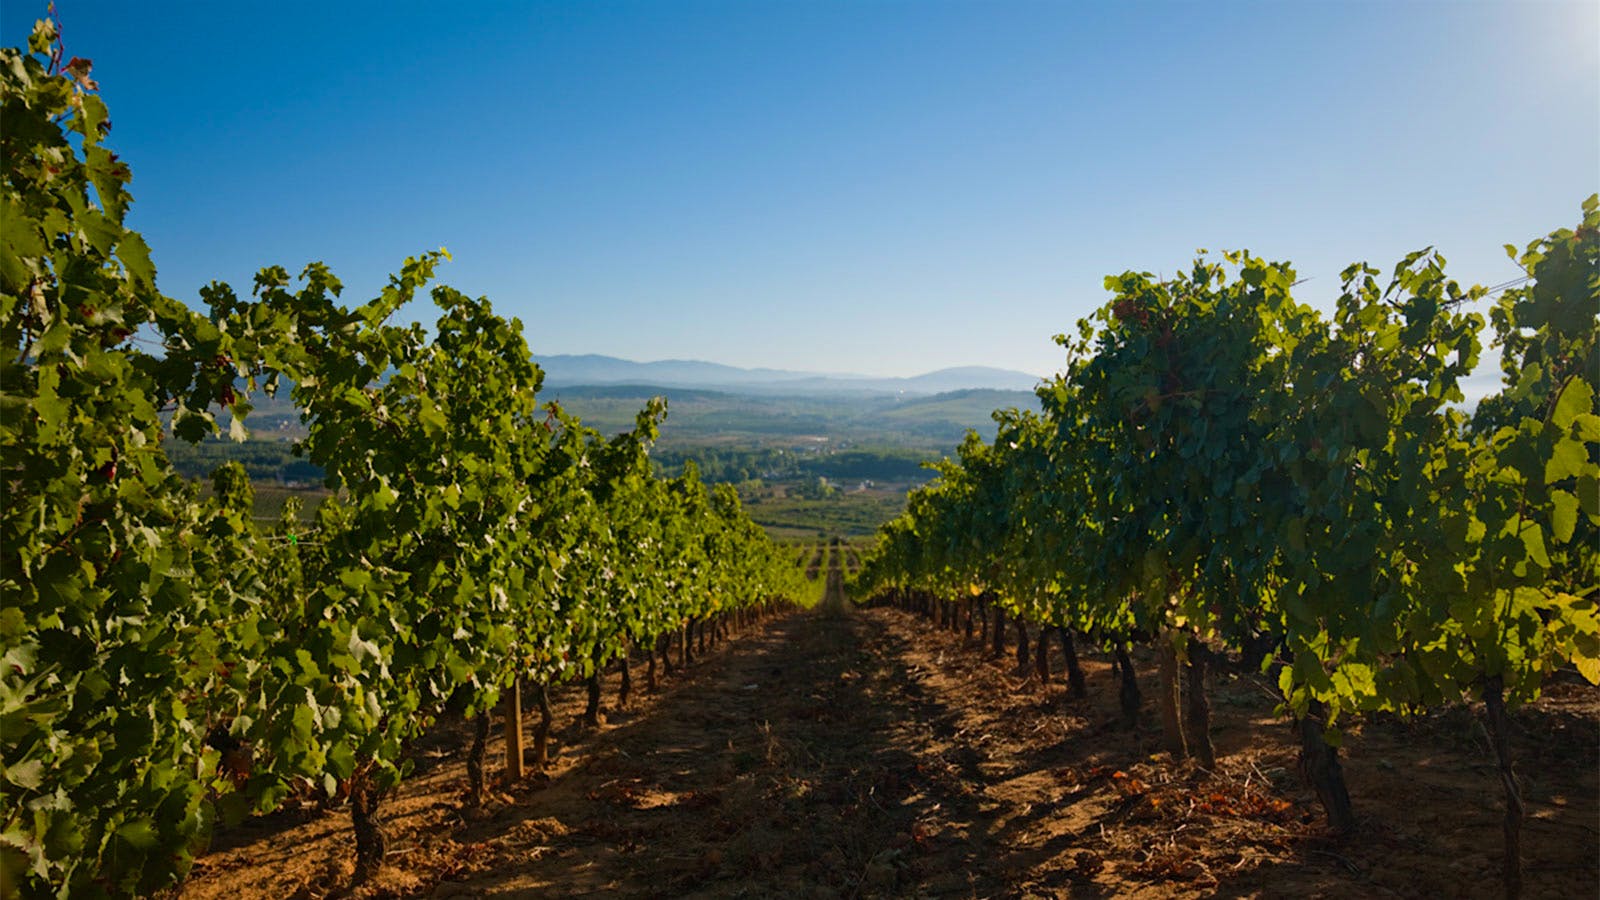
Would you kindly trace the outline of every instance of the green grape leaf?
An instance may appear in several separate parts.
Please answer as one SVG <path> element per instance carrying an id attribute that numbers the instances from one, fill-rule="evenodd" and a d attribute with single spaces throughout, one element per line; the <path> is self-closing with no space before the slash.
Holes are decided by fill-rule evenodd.
<path id="1" fill-rule="evenodd" d="M 1579 502 L 1577 497 L 1563 490 L 1553 489 L 1550 498 L 1552 503 L 1551 534 L 1556 543 L 1565 543 L 1572 538 L 1578 517 Z"/>
<path id="2" fill-rule="evenodd" d="M 1564 437 L 1557 441 L 1549 459 L 1545 464 L 1544 484 L 1553 484 L 1563 479 L 1582 474 L 1588 462 L 1588 456 L 1582 442 L 1568 437 Z"/>
<path id="3" fill-rule="evenodd" d="M 1600 477 L 1590 473 L 1586 473 L 1579 476 L 1577 486 L 1577 497 L 1581 509 L 1591 520 L 1600 519 Z"/>
<path id="4" fill-rule="evenodd" d="M 35 759 L 21 762 L 6 768 L 4 774 L 5 780 L 18 788 L 25 790 L 36 790 L 43 784 L 44 764 L 42 760 Z"/>
<path id="5" fill-rule="evenodd" d="M 1569 430 L 1578 415 L 1594 412 L 1594 390 L 1583 378 L 1571 378 L 1559 395 L 1551 412 L 1551 423 L 1563 431 Z"/>
<path id="6" fill-rule="evenodd" d="M 1542 568 L 1548 569 L 1550 565 L 1542 528 L 1537 522 L 1525 521 L 1522 525 L 1519 534 L 1528 557 Z"/>
<path id="7" fill-rule="evenodd" d="M 148 850 L 156 846 L 159 841 L 159 834 L 154 824 L 149 818 L 141 816 L 127 821 L 116 830 L 117 835 L 126 841 L 134 848 L 140 850 Z"/>
<path id="8" fill-rule="evenodd" d="M 1600 442 L 1600 416 L 1593 413 L 1585 412 L 1577 415 L 1573 420 L 1573 429 L 1578 439 L 1587 443 L 1595 443 Z"/>

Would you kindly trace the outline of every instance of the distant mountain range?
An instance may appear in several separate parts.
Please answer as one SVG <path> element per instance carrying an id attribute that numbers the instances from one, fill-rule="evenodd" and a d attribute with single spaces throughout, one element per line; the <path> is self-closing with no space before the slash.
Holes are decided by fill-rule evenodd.
<path id="1" fill-rule="evenodd" d="M 898 394 L 929 395 L 975 389 L 1030 392 L 1041 379 L 1026 372 L 989 367 L 960 367 L 943 369 L 910 378 L 891 378 L 759 368 L 749 369 L 695 360 L 671 360 L 640 362 L 593 354 L 535 356 L 535 360 L 546 373 L 546 384 L 552 387 L 626 384 L 721 390 L 742 393 L 793 395 L 839 394 Z"/>

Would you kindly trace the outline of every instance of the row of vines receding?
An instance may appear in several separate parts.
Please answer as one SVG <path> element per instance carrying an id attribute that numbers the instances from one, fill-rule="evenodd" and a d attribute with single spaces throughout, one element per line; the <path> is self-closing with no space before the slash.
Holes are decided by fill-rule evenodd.
<path id="1" fill-rule="evenodd" d="M 374 300 L 346 306 L 339 281 L 319 263 L 292 279 L 283 268 L 263 268 L 246 298 L 219 282 L 202 291 L 203 313 L 158 292 L 149 247 L 124 224 L 131 171 L 104 143 L 111 124 L 85 59 L 64 60 L 54 26 L 39 22 L 26 49 L 1 50 L 0 333 L 9 352 L 1 363 L 0 505 L 0 886 L 8 897 L 148 894 L 181 878 L 219 820 L 236 820 L 313 792 L 350 808 L 360 872 L 371 873 L 384 857 L 379 805 L 409 771 L 409 745 L 445 711 L 484 721 L 510 687 L 588 678 L 609 662 L 677 635 L 687 656 L 691 629 L 722 628 L 803 591 L 801 570 L 745 516 L 731 488 L 707 489 L 692 469 L 672 480 L 654 476 L 647 455 L 666 407 L 654 401 L 627 432 L 606 438 L 537 396 L 542 381 L 517 322 L 446 286 L 427 287 L 444 251 L 410 259 Z M 306 521 L 291 502 L 278 523 L 263 528 L 251 518 L 251 485 L 237 464 L 220 469 L 208 494 L 177 476 L 162 448 L 225 431 L 243 438 L 253 395 L 289 392 L 309 433 L 296 450 L 325 471 L 332 496 Z M 396 321 L 424 293 L 438 311 L 432 329 Z"/>
<path id="2" fill-rule="evenodd" d="M 1113 299 L 1071 335 L 1056 337 L 1069 356 L 1063 374 L 1039 388 L 1043 414 L 1002 410 L 992 443 L 971 434 L 934 482 L 912 494 L 905 514 L 885 527 L 854 585 L 858 597 L 889 597 L 937 611 L 950 603 L 973 604 L 1100 644 L 1122 662 L 1124 706 L 1135 717 L 1141 703 L 1125 654 L 1130 642 L 1152 642 L 1162 670 L 1159 704 L 1167 748 L 1213 766 L 1204 672 L 1224 653 L 1269 672 L 1297 726 L 1305 765 L 1334 829 L 1357 825 L 1339 765 L 1340 721 L 1377 710 L 1405 714 L 1465 699 L 1482 700 L 1506 798 L 1506 886 L 1518 892 L 1522 806 L 1506 738 L 1506 709 L 1537 697 L 1545 680 L 1565 666 L 1599 683 L 1600 428 L 1596 315 L 1600 310 L 1600 209 L 1590 196 L 1579 225 L 1506 250 L 1527 275 L 1498 292 L 1457 284 L 1432 249 L 1408 255 L 1387 276 L 1362 263 L 1347 268 L 1331 316 L 1294 299 L 1295 271 L 1242 252 L 1199 261 L 1174 279 L 1130 272 L 1105 280 Z M 1477 367 L 1486 328 L 1504 374 L 1499 391 L 1467 406 L 1463 382 Z"/>

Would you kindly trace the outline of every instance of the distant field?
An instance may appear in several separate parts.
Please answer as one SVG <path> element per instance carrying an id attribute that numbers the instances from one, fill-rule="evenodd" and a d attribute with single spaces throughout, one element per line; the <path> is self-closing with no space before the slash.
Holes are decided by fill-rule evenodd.
<path id="1" fill-rule="evenodd" d="M 291 488 L 265 483 L 256 482 L 252 484 L 254 492 L 254 502 L 252 516 L 261 524 L 274 523 L 279 520 L 289 499 L 298 498 L 301 505 L 297 516 L 300 521 L 307 522 L 313 519 L 318 509 L 332 493 L 324 488 Z M 201 497 L 210 497 L 211 487 L 209 481 L 201 479 L 196 482 Z"/>
<path id="2" fill-rule="evenodd" d="M 811 543 L 823 538 L 844 537 L 858 544 L 870 543 L 872 533 L 881 525 L 904 510 L 905 487 L 837 493 L 829 497 L 813 499 L 785 495 L 782 485 L 741 490 L 741 499 L 750 518 L 765 529 L 772 538 L 781 542 Z M 279 520 L 289 497 L 300 498 L 301 508 L 298 517 L 303 522 L 311 520 L 319 506 L 331 493 L 324 488 L 298 489 L 257 484 L 255 488 L 254 516 L 262 522 Z M 202 485 L 202 494 L 210 489 Z"/>
<path id="3" fill-rule="evenodd" d="M 777 540 L 801 540 L 829 536 L 857 537 L 870 535 L 880 526 L 904 510 L 906 497 L 904 486 L 897 489 L 878 489 L 862 491 L 840 492 L 828 497 L 814 499 L 784 495 L 782 488 L 762 488 L 746 496 L 741 492 L 747 514 Z"/>
<path id="4" fill-rule="evenodd" d="M 634 414 L 653 396 L 662 395 L 668 399 L 668 416 L 662 432 L 662 446 L 673 447 L 707 442 L 770 445 L 787 444 L 823 444 L 835 447 L 861 443 L 944 452 L 958 443 L 969 428 L 990 435 L 995 427 L 991 415 L 994 409 L 1012 407 L 1038 409 L 1036 395 L 1023 391 L 973 390 L 912 397 L 879 394 L 808 396 L 749 396 L 713 391 L 625 386 L 571 387 L 548 392 L 548 396 L 601 431 L 618 431 L 632 426 Z"/>
<path id="5" fill-rule="evenodd" d="M 322 503 L 331 493 L 325 489 L 295 489 L 257 485 L 255 489 L 255 499 L 254 514 L 258 519 L 278 520 L 282 515 L 285 505 L 289 498 L 296 497 L 301 500 L 301 508 L 298 514 L 299 521 L 310 521 Z"/>
<path id="6" fill-rule="evenodd" d="M 668 414 L 652 456 L 662 474 L 675 474 L 692 460 L 705 481 L 737 484 L 751 517 L 776 538 L 794 540 L 868 535 L 903 510 L 907 490 L 933 477 L 922 463 L 951 454 L 968 429 L 993 434 L 992 409 L 1010 407 L 1037 408 L 1037 397 L 1024 391 L 974 390 L 910 397 L 882 394 L 841 394 L 814 396 L 757 396 L 715 391 L 625 385 L 553 389 L 541 393 L 542 400 L 559 402 L 587 425 L 607 434 L 632 428 L 638 411 L 657 393 L 668 397 Z M 215 467 L 228 460 L 243 463 L 257 490 L 256 516 L 276 520 L 288 496 L 302 497 L 302 517 L 309 517 L 326 496 L 320 469 L 292 453 L 293 438 L 303 436 L 296 412 L 282 391 L 276 399 L 261 399 L 247 422 L 252 438 L 241 444 L 218 438 L 194 446 L 175 441 L 168 444 L 168 454 L 181 474 L 204 485 Z"/>

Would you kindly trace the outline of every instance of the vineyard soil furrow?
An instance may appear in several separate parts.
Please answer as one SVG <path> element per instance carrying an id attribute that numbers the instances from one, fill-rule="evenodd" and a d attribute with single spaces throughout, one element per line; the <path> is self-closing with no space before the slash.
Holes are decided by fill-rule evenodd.
<path id="1" fill-rule="evenodd" d="M 1217 771 L 1213 776 L 1162 753 L 1152 703 L 1136 732 L 1121 724 L 1109 661 L 1085 654 L 1089 698 L 1070 702 L 1063 684 L 1016 678 L 1012 660 L 990 662 L 956 635 L 887 608 L 851 611 L 832 589 L 819 610 L 780 617 L 748 631 L 652 696 L 615 711 L 599 731 L 566 724 L 551 769 L 474 813 L 461 813 L 466 781 L 460 754 L 469 728 L 434 736 L 427 754 L 443 754 L 431 769 L 406 782 L 392 808 L 390 866 L 357 896 L 889 897 L 1496 896 L 1499 812 L 1483 785 L 1496 776 L 1488 746 L 1467 711 L 1446 712 L 1406 725 L 1377 721 L 1350 730 L 1346 759 L 1362 829 L 1356 837 L 1336 840 L 1323 825 L 1314 794 L 1298 778 L 1290 731 L 1255 676 L 1215 675 Z M 1548 698 L 1518 715 L 1529 795 L 1527 897 L 1578 897 L 1596 882 L 1596 694 L 1592 686 L 1554 685 Z M 183 891 L 185 897 L 321 896 L 347 889 L 349 825 L 343 815 L 301 816 L 225 832 Z M 578 721 L 584 692 L 574 688 L 555 696 L 559 724 Z M 1154 679 L 1154 659 L 1135 656 L 1141 679 Z"/>

